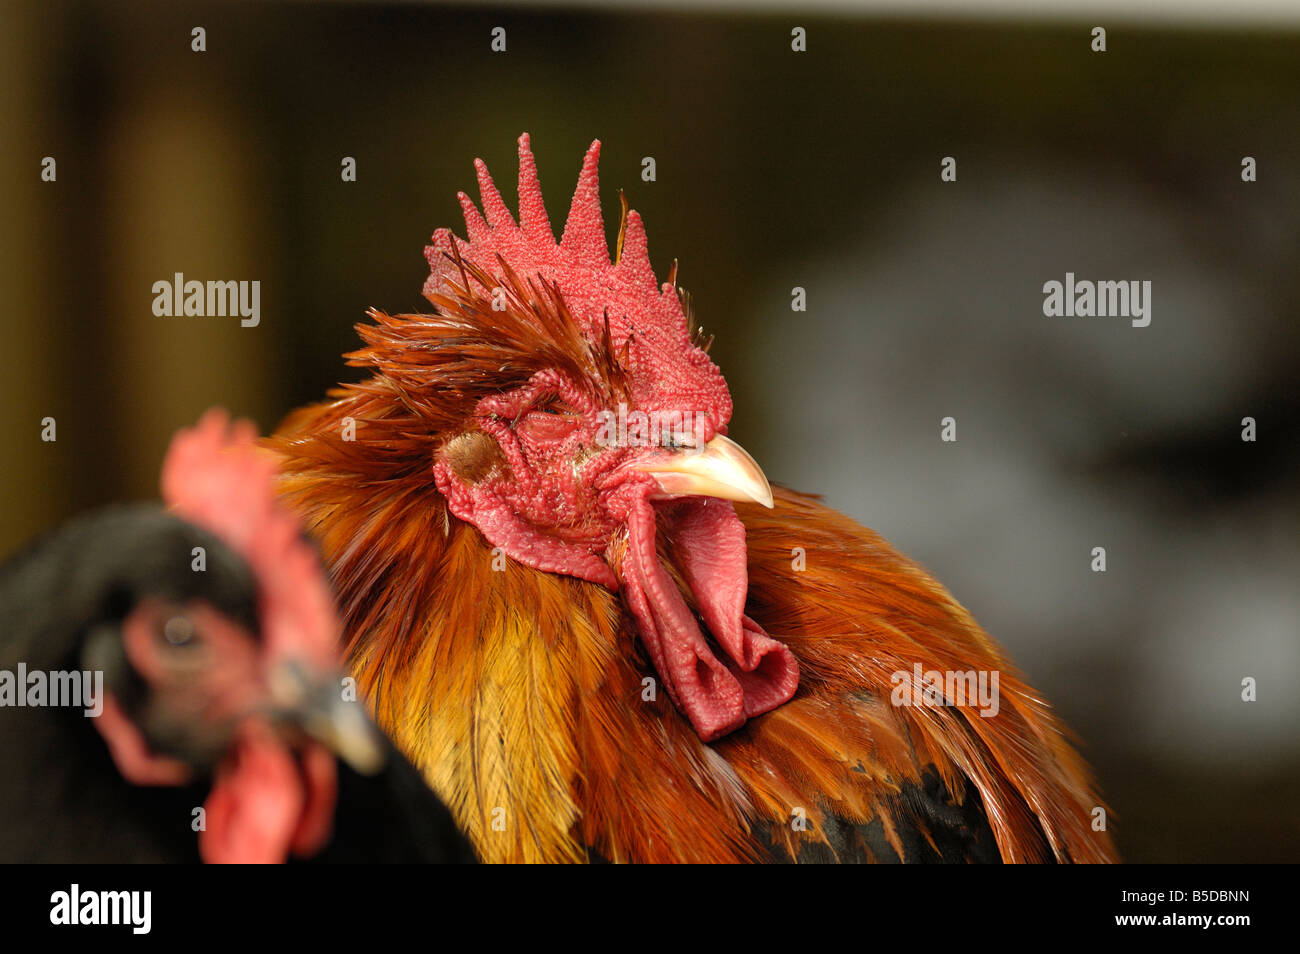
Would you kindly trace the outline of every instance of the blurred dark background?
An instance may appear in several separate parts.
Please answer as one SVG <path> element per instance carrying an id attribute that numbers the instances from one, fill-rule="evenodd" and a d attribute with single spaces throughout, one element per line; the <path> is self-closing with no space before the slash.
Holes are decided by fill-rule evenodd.
<path id="1" fill-rule="evenodd" d="M 422 248 L 435 226 L 460 226 L 457 189 L 476 195 L 471 159 L 484 157 L 513 207 L 516 135 L 530 131 L 553 223 L 561 222 L 586 144 L 601 138 L 603 198 L 612 239 L 620 187 L 645 218 L 658 274 L 675 258 L 737 401 L 732 431 L 777 481 L 822 494 L 926 564 L 1006 647 L 1079 732 L 1114 809 L 1113 828 L 1127 861 L 1294 861 L 1300 858 L 1300 266 L 1300 36 L 1295 22 L 1244 26 L 1114 20 L 905 19 L 819 12 L 627 12 L 327 4 L 39 3 L 0 8 L 0 287 L 4 288 L 0 553 L 74 513 L 108 501 L 152 497 L 168 436 L 216 403 L 272 429 L 286 412 L 356 374 L 341 363 L 367 307 L 424 311 Z M 1070 271 L 1080 278 L 1152 280 L 1152 323 L 1042 317 L 1042 285 Z M 261 326 L 243 329 L 236 318 L 155 318 L 151 285 L 180 271 L 189 278 L 262 281 Z M 1107 26 L 1107 53 L 1090 51 L 1091 26 Z M 958 442 L 939 442 L 943 416 L 957 418 Z M 58 442 L 40 442 L 40 419 L 57 418 Z M 1092 547 L 1107 547 L 1108 572 L 1090 571 Z M 790 51 L 794 25 L 808 29 L 807 53 Z M 1241 181 L 1241 157 L 1256 157 L 1258 182 Z M 943 156 L 957 159 L 958 181 L 939 181 Z M 791 287 L 807 289 L 807 312 L 790 311 Z M 1258 679 L 1258 702 L 1241 702 L 1242 678 Z M 490 51 L 492 27 L 507 28 L 507 52 Z M 40 181 L 43 156 L 57 158 L 57 182 Z M 356 157 L 357 182 L 340 181 L 342 157 Z M 1244 416 L 1258 421 L 1258 441 L 1240 440 Z M 194 26 L 205 27 L 207 52 L 190 51 Z M 656 158 L 657 182 L 641 181 L 644 156 Z"/>

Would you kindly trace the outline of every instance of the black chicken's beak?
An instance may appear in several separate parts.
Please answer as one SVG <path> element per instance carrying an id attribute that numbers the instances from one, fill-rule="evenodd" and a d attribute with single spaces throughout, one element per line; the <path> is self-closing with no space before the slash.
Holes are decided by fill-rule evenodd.
<path id="1" fill-rule="evenodd" d="M 271 671 L 269 681 L 277 716 L 283 721 L 299 728 L 310 737 L 326 746 L 353 769 L 363 775 L 374 775 L 381 770 L 386 760 L 385 747 L 380 733 L 361 704 L 344 698 L 341 674 L 313 678 L 305 667 L 296 661 L 277 663 Z"/>

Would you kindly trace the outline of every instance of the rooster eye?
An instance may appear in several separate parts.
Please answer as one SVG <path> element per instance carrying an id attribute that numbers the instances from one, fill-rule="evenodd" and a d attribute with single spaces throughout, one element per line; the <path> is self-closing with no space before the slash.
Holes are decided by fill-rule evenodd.
<path id="1" fill-rule="evenodd" d="M 545 441 L 562 440 L 572 433 L 578 423 L 575 411 L 557 397 L 550 397 L 535 404 L 520 416 L 516 423 L 518 429 L 532 438 Z"/>
<path id="2" fill-rule="evenodd" d="M 542 399 L 535 403 L 529 412 L 560 416 L 570 415 L 574 413 L 573 409 L 557 396 L 553 395 Z"/>

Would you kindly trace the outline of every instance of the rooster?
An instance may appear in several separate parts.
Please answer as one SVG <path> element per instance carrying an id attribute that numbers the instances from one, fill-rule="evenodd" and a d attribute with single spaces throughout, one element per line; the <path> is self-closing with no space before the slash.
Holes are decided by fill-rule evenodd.
<path id="1" fill-rule="evenodd" d="M 467 843 L 421 777 L 372 726 L 362 707 L 345 700 L 338 670 L 338 621 L 317 555 L 273 495 L 272 470 L 246 422 L 231 428 L 220 411 L 176 437 L 164 465 L 163 490 L 172 512 L 147 504 L 106 508 L 56 528 L 7 561 L 0 571 L 0 755 L 0 861 L 146 861 L 279 862 L 294 856 L 320 861 L 403 860 L 474 860 Z M 53 698 L 56 684 L 78 698 Z"/>
<path id="2" fill-rule="evenodd" d="M 615 253 L 608 253 L 598 189 L 598 141 L 587 151 L 559 242 L 550 226 L 527 134 L 520 138 L 517 222 L 480 159 L 476 164 L 482 211 L 462 192 L 466 238 L 439 228 L 427 250 L 429 315 L 371 312 L 348 362 L 370 374 L 288 417 L 268 445 L 281 457 L 280 491 L 319 539 L 339 597 L 349 662 L 374 715 L 440 794 L 485 860 L 532 862 L 936 861 L 1099 862 L 1115 858 L 1096 787 L 1058 720 L 966 610 L 934 579 L 874 533 L 805 494 L 771 486 L 753 459 L 726 435 L 732 397 L 671 271 L 661 286 L 650 265 L 644 222 L 624 201 Z M 996 678 L 996 705 L 976 708 L 942 674 Z"/>

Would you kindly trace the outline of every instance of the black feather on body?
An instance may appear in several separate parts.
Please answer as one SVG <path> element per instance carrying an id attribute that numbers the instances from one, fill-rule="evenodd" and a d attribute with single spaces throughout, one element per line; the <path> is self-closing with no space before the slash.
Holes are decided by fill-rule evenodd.
<path id="1" fill-rule="evenodd" d="M 428 787 L 422 775 L 385 739 L 386 759 L 383 769 L 375 776 L 361 776 L 344 763 L 339 763 L 339 800 L 333 835 L 328 845 L 309 861 L 313 863 L 349 863 L 361 861 L 377 863 L 477 863 L 477 858 L 469 841 L 457 826 L 450 812 Z"/>
<path id="2" fill-rule="evenodd" d="M 776 843 L 762 825 L 755 828 L 754 836 L 771 861 L 809 863 L 1001 863 L 1001 856 L 977 791 L 970 785 L 963 801 L 954 798 L 933 769 L 925 769 L 920 784 L 905 780 L 890 803 L 892 828 L 902 848 L 902 857 L 886 834 L 885 825 L 879 817 L 861 825 L 829 812 L 824 812 L 822 838 L 809 837 L 802 843 L 796 859 Z"/>

